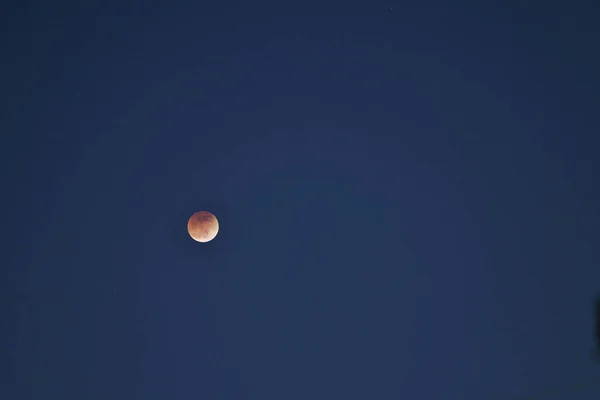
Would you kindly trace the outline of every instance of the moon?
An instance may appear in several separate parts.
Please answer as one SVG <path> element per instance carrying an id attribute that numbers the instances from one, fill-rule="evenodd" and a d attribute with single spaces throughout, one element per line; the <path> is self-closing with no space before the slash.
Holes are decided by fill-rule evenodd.
<path id="1" fill-rule="evenodd" d="M 211 213 L 207 211 L 200 211 L 193 214 L 188 221 L 187 226 L 188 232 L 191 238 L 198 242 L 204 243 L 213 240 L 216 236 L 219 230 L 219 224 L 217 218 Z"/>

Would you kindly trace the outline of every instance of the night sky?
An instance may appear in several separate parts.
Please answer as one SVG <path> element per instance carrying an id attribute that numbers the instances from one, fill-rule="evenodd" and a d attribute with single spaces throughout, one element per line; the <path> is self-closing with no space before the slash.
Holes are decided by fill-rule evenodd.
<path id="1" fill-rule="evenodd" d="M 549 392 L 549 399 L 588 400 L 600 398 L 600 365 L 594 358 L 593 298 L 600 293 L 600 77 L 600 10 L 591 2 L 481 2 L 480 7 L 456 1 L 224 2 L 111 2 L 14 1 L 0 9 L 0 159 L 3 201 L 0 289 L 0 399 L 5 400 L 388 400 L 510 400 Z M 187 218 L 199 209 L 213 212 L 220 221 L 220 234 L 210 243 L 195 243 L 186 232 Z M 582 384 L 561 394 L 555 390 Z"/>

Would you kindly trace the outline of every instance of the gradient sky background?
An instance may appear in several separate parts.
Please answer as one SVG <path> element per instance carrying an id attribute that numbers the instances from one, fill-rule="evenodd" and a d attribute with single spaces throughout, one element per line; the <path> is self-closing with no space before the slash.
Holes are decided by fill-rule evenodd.
<path id="1" fill-rule="evenodd" d="M 2 33 L 0 151 L 5 203 L 2 227 L 0 399 L 181 400 L 436 399 L 509 400 L 600 377 L 600 367 L 594 360 L 592 299 L 600 290 L 599 97 L 599 16 L 590 3 L 481 2 L 479 8 L 455 1 L 234 2 L 151 3 L 18 1 L 0 11 Z M 185 232 L 188 216 L 203 208 L 217 214 L 222 227 L 218 238 L 207 244 L 194 243 Z M 549 399 L 582 400 L 600 399 L 599 383 Z"/>

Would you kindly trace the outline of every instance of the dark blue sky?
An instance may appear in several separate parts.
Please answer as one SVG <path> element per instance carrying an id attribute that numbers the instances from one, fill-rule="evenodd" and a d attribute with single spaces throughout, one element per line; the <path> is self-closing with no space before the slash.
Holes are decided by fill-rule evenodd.
<path id="1" fill-rule="evenodd" d="M 455 1 L 385 1 L 305 2 L 298 4 L 176 2 L 125 6 L 120 2 L 17 2 L 0 13 L 2 59 L 0 73 L 2 109 L 0 147 L 5 209 L 2 226 L 0 398 L 5 399 L 176 400 L 415 399 L 508 400 L 600 378 L 600 366 L 589 356 L 594 346 L 592 300 L 600 290 L 599 98 L 600 87 L 599 24 L 592 3 L 504 2 L 477 7 Z M 222 226 L 218 237 L 207 245 L 193 242 L 185 232 L 188 216 L 203 208 L 216 214 Z M 551 398 L 574 400 L 599 399 L 600 385 L 591 385 Z"/>

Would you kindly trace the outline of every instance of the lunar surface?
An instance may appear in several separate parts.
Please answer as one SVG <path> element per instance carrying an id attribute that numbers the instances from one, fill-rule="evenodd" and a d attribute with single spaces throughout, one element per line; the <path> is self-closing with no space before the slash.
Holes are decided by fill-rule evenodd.
<path id="1" fill-rule="evenodd" d="M 187 227 L 189 235 L 196 241 L 204 243 L 213 240 L 216 236 L 219 230 L 219 224 L 217 218 L 212 213 L 205 211 L 200 211 L 192 215 L 188 221 Z"/>

